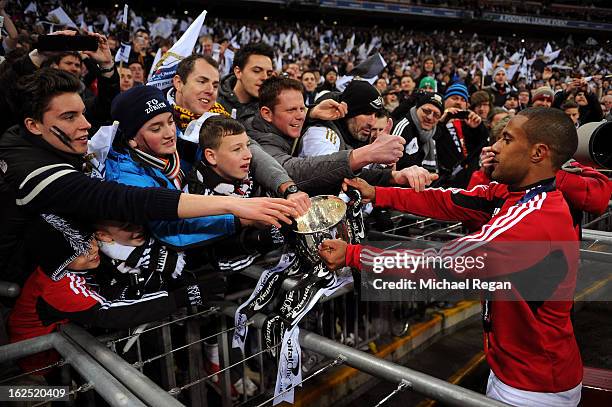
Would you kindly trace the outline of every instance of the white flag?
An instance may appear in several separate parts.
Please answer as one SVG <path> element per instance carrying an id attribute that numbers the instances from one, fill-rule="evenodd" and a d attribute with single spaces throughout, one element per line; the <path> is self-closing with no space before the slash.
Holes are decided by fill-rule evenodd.
<path id="1" fill-rule="evenodd" d="M 518 63 L 516 64 L 511 65 L 506 69 L 507 73 L 507 76 L 508 80 L 513 80 L 511 79 L 515 77 L 514 76 L 519 68 L 520 65 Z"/>
<path id="2" fill-rule="evenodd" d="M 48 13 L 47 18 L 50 21 L 55 24 L 59 24 L 64 25 L 75 28 L 78 28 L 74 22 L 67 14 L 62 7 L 58 7 Z"/>
<path id="3" fill-rule="evenodd" d="M 103 179 L 105 178 L 105 162 L 117 132 L 119 122 L 115 121 L 113 125 L 100 127 L 96 133 L 88 142 L 88 154 L 91 158 L 89 160 L 92 165 L 91 177 Z"/>
<path id="4" fill-rule="evenodd" d="M 36 14 L 38 14 L 37 6 L 35 2 L 30 2 L 24 11 L 24 14 L 27 14 L 28 12 Z"/>
<path id="5" fill-rule="evenodd" d="M 129 8 L 127 4 L 124 4 L 124 8 L 123 13 L 121 20 L 122 23 L 127 27 L 128 19 Z"/>
<path id="6" fill-rule="evenodd" d="M 192 54 L 194 48 L 197 42 L 200 31 L 205 19 L 207 12 L 203 11 L 176 43 L 160 59 L 154 66 L 154 72 L 147 84 L 156 87 L 162 91 L 172 86 L 172 79 L 176 72 L 177 66 L 181 60 Z"/>
<path id="7" fill-rule="evenodd" d="M 149 73 L 147 77 L 147 82 L 149 82 L 155 70 L 155 68 L 160 60 L 162 56 L 162 51 L 160 46 L 157 51 L 155 56 Z"/>
<path id="8" fill-rule="evenodd" d="M 493 72 L 493 65 L 486 55 L 484 55 L 483 58 L 483 64 L 482 68 L 483 72 L 483 76 L 485 76 Z"/>
<path id="9" fill-rule="evenodd" d="M 121 43 L 121 45 L 115 56 L 115 62 L 120 62 L 122 61 L 127 64 L 129 62 L 129 58 L 131 51 L 131 45 L 126 43 Z"/>
<path id="10" fill-rule="evenodd" d="M 544 55 L 547 55 L 552 53 L 553 52 L 552 49 L 551 45 L 547 42 L 547 44 L 545 48 Z"/>

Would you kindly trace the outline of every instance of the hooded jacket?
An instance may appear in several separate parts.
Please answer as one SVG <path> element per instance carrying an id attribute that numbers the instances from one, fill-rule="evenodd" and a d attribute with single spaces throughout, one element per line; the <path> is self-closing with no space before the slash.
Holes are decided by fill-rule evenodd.
<path id="1" fill-rule="evenodd" d="M 239 101 L 233 90 L 237 82 L 236 76 L 232 73 L 222 79 L 219 88 L 217 102 L 222 105 L 225 110 L 231 114 L 233 109 L 236 109 L 236 119 L 244 123 L 258 112 L 258 100 L 253 100 L 244 104 Z"/>
<path id="2" fill-rule="evenodd" d="M 337 194 L 344 178 L 353 178 L 357 175 L 351 170 L 349 162 L 350 150 L 346 149 L 328 155 L 307 157 L 297 157 L 293 155 L 294 140 L 284 135 L 275 127 L 265 121 L 258 112 L 247 124 L 247 133 L 254 140 L 259 143 L 264 150 L 281 164 L 300 189 L 310 195 Z M 321 174 L 327 175 L 321 178 Z"/>
<path id="3" fill-rule="evenodd" d="M 391 257 L 407 255 L 429 257 L 461 256 L 474 259 L 479 255 L 486 256 L 485 267 L 447 268 L 447 274 L 435 267 L 413 270 L 390 268 L 382 271 L 389 274 L 399 272 L 402 277 L 428 280 L 449 274 L 451 279 L 496 278 L 512 282 L 510 290 L 486 291 L 483 311 L 484 345 L 487 361 L 493 372 L 506 384 L 521 390 L 537 392 L 560 392 L 572 389 L 581 382 L 583 374 L 582 362 L 570 318 L 579 260 L 579 241 L 573 229 L 570 212 L 562 193 L 554 189 L 554 178 L 527 187 L 523 190 L 513 190 L 506 185 L 494 183 L 477 187 L 469 191 L 457 189 L 428 189 L 419 193 L 411 189 L 391 188 L 376 188 L 376 207 L 389 208 L 422 216 L 445 220 L 475 221 L 485 225 L 479 232 L 451 241 L 439 249 L 427 249 L 423 251 L 382 250 L 358 245 L 348 245 L 346 253 L 346 265 L 369 273 L 375 257 L 383 255 Z M 517 256 L 517 249 L 525 252 Z M 539 290 L 534 294 L 534 284 Z"/>

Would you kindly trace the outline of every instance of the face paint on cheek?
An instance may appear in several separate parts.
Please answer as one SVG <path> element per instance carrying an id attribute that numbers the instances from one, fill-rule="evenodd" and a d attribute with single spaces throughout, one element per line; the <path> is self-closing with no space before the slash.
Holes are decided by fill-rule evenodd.
<path id="1" fill-rule="evenodd" d="M 71 140 L 66 133 L 65 133 L 59 128 L 55 126 L 51 126 L 50 130 L 62 143 L 68 147 L 73 150 L 75 150 L 73 146 L 72 145 Z"/>

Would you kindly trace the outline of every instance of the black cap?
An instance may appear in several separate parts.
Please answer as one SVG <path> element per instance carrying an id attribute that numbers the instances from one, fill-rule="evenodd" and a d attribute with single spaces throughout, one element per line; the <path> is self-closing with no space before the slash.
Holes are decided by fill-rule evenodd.
<path id="1" fill-rule="evenodd" d="M 417 109 L 422 106 L 426 104 L 430 104 L 438 108 L 441 114 L 444 110 L 443 103 L 443 99 L 441 95 L 437 93 L 427 92 L 422 92 L 417 96 L 416 105 Z"/>
<path id="2" fill-rule="evenodd" d="M 348 85 L 340 97 L 340 101 L 346 102 L 348 107 L 348 112 L 345 118 L 350 118 L 362 114 L 370 114 L 380 112 L 383 108 L 383 100 L 378 90 L 368 82 L 362 80 L 354 79 Z"/>

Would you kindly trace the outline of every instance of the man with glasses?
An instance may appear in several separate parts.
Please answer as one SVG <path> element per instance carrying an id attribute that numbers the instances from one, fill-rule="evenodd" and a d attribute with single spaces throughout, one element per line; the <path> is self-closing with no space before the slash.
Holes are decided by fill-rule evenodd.
<path id="1" fill-rule="evenodd" d="M 398 170 L 415 165 L 421 166 L 432 172 L 438 172 L 440 165 L 448 166 L 452 163 L 441 163 L 437 157 L 438 144 L 451 145 L 452 141 L 447 132 L 443 132 L 438 123 L 444 111 L 442 95 L 436 93 L 425 92 L 417 95 L 416 104 L 408 112 L 405 117 L 394 125 L 391 134 L 403 137 L 406 142 L 402 158 L 397 163 Z"/>

